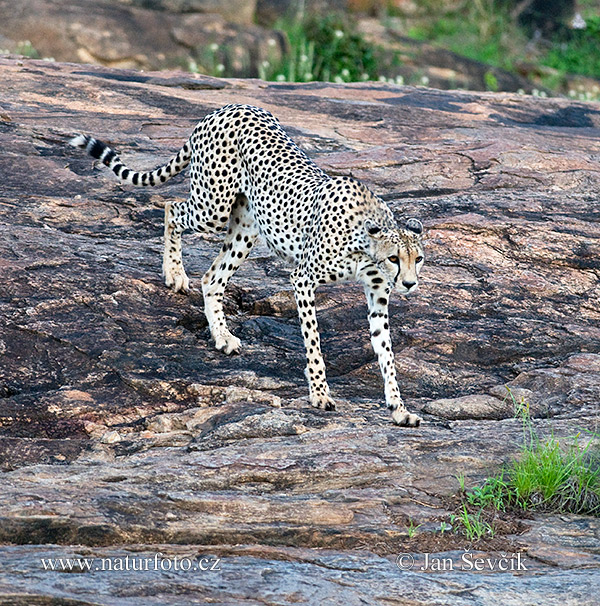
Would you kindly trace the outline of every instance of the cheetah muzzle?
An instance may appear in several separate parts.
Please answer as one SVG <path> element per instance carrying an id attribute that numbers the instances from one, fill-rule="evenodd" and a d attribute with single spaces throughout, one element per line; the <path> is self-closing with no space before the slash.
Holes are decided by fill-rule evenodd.
<path id="1" fill-rule="evenodd" d="M 248 255 L 258 235 L 262 236 L 271 250 L 294 268 L 291 275 L 307 357 L 306 374 L 312 406 L 332 411 L 335 405 L 330 395 L 320 344 L 315 305 L 315 288 L 324 284 L 353 280 L 363 283 L 367 301 L 371 340 L 384 379 L 386 404 L 392 411 L 392 421 L 401 426 L 419 426 L 421 419 L 406 410 L 398 388 L 389 328 L 388 302 L 393 289 L 405 294 L 414 292 L 418 284 L 418 275 L 423 263 L 422 226 L 418 220 L 410 218 L 404 227 L 398 227 L 388 206 L 354 178 L 328 176 L 298 148 L 271 114 L 263 109 L 245 105 L 228 105 L 206 116 L 196 127 L 187 142 L 168 163 L 153 171 L 137 172 L 125 166 L 117 154 L 105 144 L 89 136 L 80 135 L 71 140 L 71 144 L 84 149 L 111 169 L 121 181 L 134 185 L 151 186 L 163 183 L 190 165 L 190 193 L 187 201 L 165 204 L 163 272 L 166 284 L 175 291 L 189 291 L 189 280 L 183 267 L 181 236 L 186 229 L 207 233 L 227 231 L 221 250 L 202 280 L 206 317 L 217 348 L 227 354 L 239 352 L 242 343 L 228 329 L 223 309 L 223 295 L 229 280 Z"/>

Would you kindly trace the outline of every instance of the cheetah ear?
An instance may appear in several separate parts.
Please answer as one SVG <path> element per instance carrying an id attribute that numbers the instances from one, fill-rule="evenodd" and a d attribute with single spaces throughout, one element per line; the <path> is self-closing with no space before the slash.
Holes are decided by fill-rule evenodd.
<path id="1" fill-rule="evenodd" d="M 367 233 L 371 238 L 378 240 L 382 239 L 384 234 L 382 227 L 380 225 L 369 219 L 365 219 L 364 226 Z"/>
<path id="2" fill-rule="evenodd" d="M 413 218 L 409 218 L 406 224 L 406 229 L 420 236 L 423 232 L 423 226 L 421 222 L 417 219 Z"/>

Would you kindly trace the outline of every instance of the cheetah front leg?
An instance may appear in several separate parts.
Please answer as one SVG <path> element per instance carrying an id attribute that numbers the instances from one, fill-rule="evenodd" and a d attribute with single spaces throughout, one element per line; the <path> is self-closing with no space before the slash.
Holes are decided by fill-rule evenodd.
<path id="1" fill-rule="evenodd" d="M 392 419 L 399 426 L 419 426 L 421 419 L 418 415 L 408 412 L 401 397 L 396 377 L 396 372 L 389 329 L 388 301 L 390 292 L 390 288 L 384 288 L 382 284 L 377 284 L 378 288 L 373 288 L 374 284 L 367 282 L 365 289 L 369 312 L 368 316 L 372 346 L 377 356 L 380 369 L 384 380 L 385 398 L 388 408 L 392 410 Z"/>
<path id="2" fill-rule="evenodd" d="M 226 320 L 222 305 L 225 289 L 229 280 L 248 255 L 258 235 L 258 231 L 254 220 L 248 208 L 248 203 L 245 197 L 237 199 L 232 208 L 228 232 L 219 254 L 202 279 L 202 286 L 205 309 L 205 313 L 216 348 L 226 354 L 239 353 L 241 346 L 240 340 L 231 333 L 227 327 Z"/>
<path id="3" fill-rule="evenodd" d="M 167 287 L 172 287 L 175 292 L 182 291 L 187 293 L 189 290 L 189 279 L 183 266 L 182 255 L 182 234 L 185 228 L 185 208 L 181 202 L 175 203 L 167 202 L 164 209 L 165 213 L 164 220 L 164 240 L 163 273 Z"/>
<path id="4" fill-rule="evenodd" d="M 307 363 L 305 374 L 309 384 L 309 396 L 312 406 L 329 410 L 335 410 L 335 403 L 329 394 L 329 387 L 326 381 L 325 366 L 320 346 L 320 336 L 318 330 L 315 302 L 315 287 L 311 280 L 296 270 L 291 274 L 291 279 L 294 290 L 306 352 Z"/>

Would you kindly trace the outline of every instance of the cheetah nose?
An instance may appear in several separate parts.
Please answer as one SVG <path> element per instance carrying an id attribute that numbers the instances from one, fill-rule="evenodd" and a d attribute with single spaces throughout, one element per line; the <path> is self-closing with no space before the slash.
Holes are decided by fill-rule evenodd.
<path id="1" fill-rule="evenodd" d="M 412 281 L 402 281 L 402 285 L 408 290 L 412 289 L 416 284 L 416 282 Z"/>

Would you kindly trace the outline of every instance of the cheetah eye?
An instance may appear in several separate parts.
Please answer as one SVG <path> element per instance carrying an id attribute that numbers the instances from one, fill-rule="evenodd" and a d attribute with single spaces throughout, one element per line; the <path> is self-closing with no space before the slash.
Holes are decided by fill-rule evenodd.
<path id="1" fill-rule="evenodd" d="M 396 255 L 388 257 L 388 259 L 389 261 L 395 264 L 397 264 L 399 263 L 399 259 L 398 256 L 394 256 Z"/>
<path id="2" fill-rule="evenodd" d="M 415 260 L 416 264 L 418 264 L 422 262 L 423 260 L 423 256 L 418 256 Z"/>

